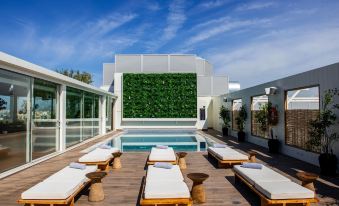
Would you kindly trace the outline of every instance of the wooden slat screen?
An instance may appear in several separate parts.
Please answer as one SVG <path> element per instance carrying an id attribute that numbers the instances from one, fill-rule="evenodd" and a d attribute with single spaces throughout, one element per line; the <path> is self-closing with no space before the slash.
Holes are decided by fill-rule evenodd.
<path id="1" fill-rule="evenodd" d="M 306 150 L 308 149 L 306 144 L 310 137 L 309 136 L 309 122 L 312 120 L 316 119 L 319 114 L 319 110 L 303 110 L 299 109 L 301 110 L 287 110 L 285 111 L 285 115 L 286 121 L 285 119 L 286 126 L 285 124 L 286 131 L 285 138 L 286 144 L 298 147 Z M 315 152 L 319 152 L 318 148 L 317 151 L 312 151 Z"/>
<path id="2" fill-rule="evenodd" d="M 266 131 L 262 131 L 260 128 L 260 124 L 257 121 L 255 117 L 255 114 L 261 111 L 251 111 L 251 131 L 252 135 L 261 137 L 266 138 L 268 138 L 268 128 Z"/>
<path id="3" fill-rule="evenodd" d="M 232 113 L 232 129 L 236 131 L 238 131 L 238 125 L 236 123 L 236 119 L 239 115 L 239 111 L 237 110 L 233 110 Z"/>

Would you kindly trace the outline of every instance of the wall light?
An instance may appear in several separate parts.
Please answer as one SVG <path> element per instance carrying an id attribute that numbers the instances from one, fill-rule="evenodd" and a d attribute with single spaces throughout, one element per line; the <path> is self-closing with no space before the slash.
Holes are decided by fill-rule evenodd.
<path id="1" fill-rule="evenodd" d="M 275 95 L 277 93 L 278 89 L 277 87 L 268 87 L 270 88 L 265 88 L 265 91 L 266 95 Z"/>

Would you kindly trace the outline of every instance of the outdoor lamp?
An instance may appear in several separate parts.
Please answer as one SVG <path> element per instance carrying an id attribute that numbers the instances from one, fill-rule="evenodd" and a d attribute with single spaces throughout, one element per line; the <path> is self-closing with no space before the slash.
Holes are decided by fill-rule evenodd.
<path id="1" fill-rule="evenodd" d="M 276 87 L 268 87 L 270 88 L 265 88 L 265 91 L 266 95 L 273 95 L 277 93 L 278 88 Z"/>

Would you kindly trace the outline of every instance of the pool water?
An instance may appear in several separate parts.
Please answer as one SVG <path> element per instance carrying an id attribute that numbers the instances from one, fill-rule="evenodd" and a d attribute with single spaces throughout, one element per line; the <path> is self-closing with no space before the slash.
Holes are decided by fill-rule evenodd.
<path id="1" fill-rule="evenodd" d="M 120 148 L 124 152 L 147 152 L 151 150 L 151 148 L 157 145 L 166 145 L 171 147 L 177 151 L 206 151 L 206 142 L 204 138 L 191 131 L 187 132 L 183 131 L 160 131 L 154 130 L 152 131 L 128 131 L 124 134 L 118 138 L 112 139 L 111 145 Z"/>

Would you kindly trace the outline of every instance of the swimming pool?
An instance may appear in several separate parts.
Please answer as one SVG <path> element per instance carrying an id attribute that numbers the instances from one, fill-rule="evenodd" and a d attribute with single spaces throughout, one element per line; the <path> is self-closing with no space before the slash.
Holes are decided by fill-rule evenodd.
<path id="1" fill-rule="evenodd" d="M 150 151 L 153 146 L 160 145 L 167 145 L 171 147 L 177 151 L 205 151 L 207 146 L 206 139 L 194 131 L 158 130 L 129 130 L 117 138 L 114 138 L 108 143 L 112 146 L 120 148 L 124 152 L 143 152 Z"/>

